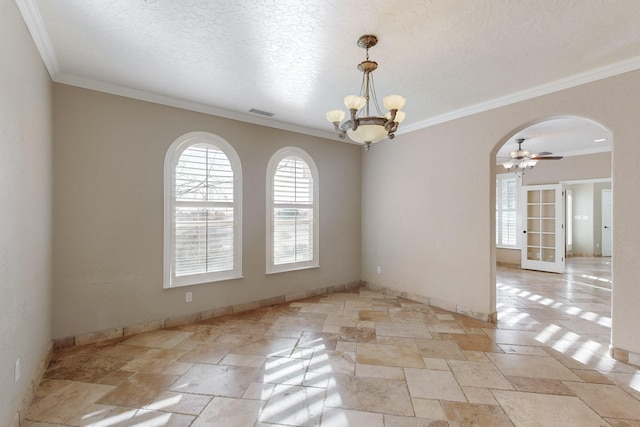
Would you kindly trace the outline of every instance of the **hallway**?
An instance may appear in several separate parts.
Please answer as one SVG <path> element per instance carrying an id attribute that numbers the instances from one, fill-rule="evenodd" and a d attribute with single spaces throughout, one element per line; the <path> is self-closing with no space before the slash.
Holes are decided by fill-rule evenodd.
<path id="1" fill-rule="evenodd" d="M 578 257 L 566 259 L 565 274 L 558 274 L 499 267 L 497 273 L 497 293 L 498 329 L 525 331 L 538 342 L 554 349 L 578 361 L 607 372 L 614 367 L 617 363 L 608 357 L 611 329 L 611 258 L 583 258 Z"/>

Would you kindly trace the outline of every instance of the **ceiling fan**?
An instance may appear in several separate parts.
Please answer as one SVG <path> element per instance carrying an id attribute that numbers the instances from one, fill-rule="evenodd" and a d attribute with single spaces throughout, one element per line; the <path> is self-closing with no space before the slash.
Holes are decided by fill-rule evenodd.
<path id="1" fill-rule="evenodd" d="M 521 146 L 525 139 L 524 138 L 520 138 L 515 141 L 518 145 L 518 149 L 510 152 L 510 158 L 506 161 L 502 163 L 503 167 L 509 171 L 521 171 L 525 169 L 531 169 L 536 165 L 539 160 L 558 160 L 564 158 L 561 156 L 550 156 L 554 153 L 546 152 L 531 154 L 530 150 L 524 149 Z"/>

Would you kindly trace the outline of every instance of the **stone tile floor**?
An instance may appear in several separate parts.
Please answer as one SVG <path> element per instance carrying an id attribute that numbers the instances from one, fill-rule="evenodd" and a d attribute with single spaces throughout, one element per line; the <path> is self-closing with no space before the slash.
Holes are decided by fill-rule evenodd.
<path id="1" fill-rule="evenodd" d="M 565 275 L 498 268 L 497 290 L 498 325 L 490 324 L 432 307 L 364 289 L 322 296 L 125 338 L 56 352 L 26 416 L 28 427 L 59 426 L 367 426 L 640 426 L 640 370 L 609 358 L 611 278 L 609 259 L 570 259 Z"/>

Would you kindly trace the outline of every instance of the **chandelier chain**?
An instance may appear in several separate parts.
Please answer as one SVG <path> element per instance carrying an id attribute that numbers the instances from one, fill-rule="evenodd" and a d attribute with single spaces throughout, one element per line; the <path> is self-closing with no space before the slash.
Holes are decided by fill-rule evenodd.
<path id="1" fill-rule="evenodd" d="M 375 88 L 375 85 L 373 81 L 373 76 L 371 73 L 370 78 L 370 92 L 373 103 L 376 109 L 378 115 L 383 116 L 383 115 L 380 108 L 378 104 L 377 96 Z M 369 115 L 369 112 L 366 113 Z"/>

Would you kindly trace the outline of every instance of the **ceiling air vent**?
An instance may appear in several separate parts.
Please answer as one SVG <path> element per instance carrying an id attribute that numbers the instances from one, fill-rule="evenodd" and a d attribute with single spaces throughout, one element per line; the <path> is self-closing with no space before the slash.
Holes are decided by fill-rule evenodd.
<path id="1" fill-rule="evenodd" d="M 252 109 L 249 110 L 250 113 L 252 113 L 268 117 L 272 117 L 276 114 L 273 113 L 260 110 L 252 108 Z"/>

